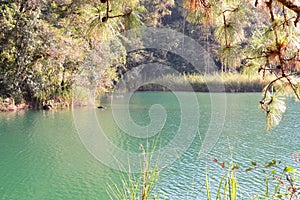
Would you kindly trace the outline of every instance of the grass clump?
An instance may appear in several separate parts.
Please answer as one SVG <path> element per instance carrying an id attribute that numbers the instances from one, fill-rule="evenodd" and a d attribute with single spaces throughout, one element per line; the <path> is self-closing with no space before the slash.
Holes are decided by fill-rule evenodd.
<path id="1" fill-rule="evenodd" d="M 156 200 L 161 199 L 157 193 L 155 189 L 156 184 L 158 183 L 161 170 L 159 168 L 158 161 L 153 162 L 154 158 L 153 157 L 156 145 L 158 144 L 156 140 L 149 154 L 146 152 L 149 152 L 149 149 L 144 149 L 143 145 L 140 145 L 141 152 L 142 158 L 140 165 L 140 173 L 134 174 L 129 172 L 125 173 L 121 176 L 121 186 L 117 185 L 116 183 L 108 185 L 107 190 L 109 196 L 111 200 L 152 200 Z"/>

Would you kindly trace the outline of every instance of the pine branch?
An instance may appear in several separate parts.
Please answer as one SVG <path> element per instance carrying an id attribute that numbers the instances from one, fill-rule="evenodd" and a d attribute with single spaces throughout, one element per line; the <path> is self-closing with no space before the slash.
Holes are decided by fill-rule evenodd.
<path id="1" fill-rule="evenodd" d="M 294 2 L 293 0 L 293 2 L 289 0 L 276 0 L 285 6 L 286 7 L 293 11 L 297 14 L 297 17 L 295 21 L 294 20 L 294 25 L 296 26 L 300 19 L 300 6 L 296 5 Z"/>

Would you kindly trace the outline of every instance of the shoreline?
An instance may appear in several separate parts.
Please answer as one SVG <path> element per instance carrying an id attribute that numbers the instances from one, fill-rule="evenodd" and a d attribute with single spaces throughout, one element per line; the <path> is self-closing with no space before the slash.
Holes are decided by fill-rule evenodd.
<path id="1" fill-rule="evenodd" d="M 206 74 L 202 75 L 196 74 L 192 74 L 179 76 L 171 75 L 163 76 L 151 81 L 147 84 L 141 86 L 136 89 L 133 82 L 132 88 L 130 81 L 124 90 L 119 92 L 123 93 L 130 92 L 130 88 L 136 90 L 133 92 L 186 92 L 209 93 L 261 93 L 266 85 L 272 81 L 273 77 L 265 78 L 261 77 L 260 75 L 250 76 L 244 74 L 232 73 L 220 74 L 222 73 L 217 73 L 213 74 Z M 22 103 L 16 104 L 13 98 L 0 98 L 0 112 L 17 112 L 23 110 L 53 110 L 77 107 L 83 107 L 88 106 L 88 99 L 77 96 L 73 100 L 60 98 L 60 97 L 43 101 L 43 103 L 20 101 Z M 114 93 L 106 93 L 102 96 L 107 96 L 114 95 Z M 83 94 L 88 95 L 88 90 Z"/>
<path id="2" fill-rule="evenodd" d="M 11 104 L 3 106 L 3 102 L 0 102 L 0 113 L 6 113 L 23 111 L 30 110 L 46 110 L 44 111 L 53 110 L 61 110 L 68 109 L 85 107 L 92 106 L 96 108 L 97 108 L 97 105 L 79 104 L 81 105 L 78 104 L 66 106 L 57 106 L 51 109 L 44 109 L 41 107 L 34 107 L 27 103 L 15 104 Z M 135 93 L 138 92 L 138 93 L 149 92 L 159 92 L 163 93 L 172 92 L 185 92 L 206 93 L 226 93 L 231 94 L 252 93 L 261 93 L 261 89 L 260 91 L 214 91 L 211 92 L 207 91 L 197 91 L 177 90 L 173 90 L 173 91 L 168 89 L 160 90 L 156 90 L 147 88 L 149 89 L 147 90 L 139 89 L 135 91 Z M 124 95 L 126 93 L 125 91 Z M 110 94 L 111 95 L 114 93 Z"/>
<path id="3" fill-rule="evenodd" d="M 54 103 L 56 104 L 52 106 L 47 105 L 47 109 L 46 109 L 42 106 L 36 107 L 38 106 L 33 106 L 28 102 L 23 102 L 19 104 L 14 104 L 13 99 L 11 104 L 6 101 L 0 101 L 0 113 L 11 112 L 16 112 L 29 110 L 59 110 L 75 108 L 85 107 L 92 106 L 87 103 L 79 103 L 81 104 L 75 103 L 74 105 L 70 104 L 66 105 L 58 104 Z M 157 86 L 155 83 L 155 87 L 151 87 L 147 85 L 146 87 L 141 87 L 134 91 L 134 93 L 153 92 L 159 92 L 163 93 L 172 92 L 184 92 L 207 93 L 226 93 L 230 94 L 253 93 L 260 93 L 262 92 L 262 88 L 258 90 L 246 90 L 230 89 L 225 87 L 225 90 L 216 90 L 212 91 L 204 90 L 196 91 L 198 90 L 179 90 L 181 89 L 172 90 L 168 88 L 160 86 L 161 85 Z M 114 95 L 114 93 L 110 93 L 110 94 L 103 95 L 104 98 L 106 95 Z M 96 104 L 95 105 L 91 105 L 97 107 L 98 105 Z M 128 92 L 125 92 L 121 94 L 125 94 Z"/>
<path id="4" fill-rule="evenodd" d="M 210 93 L 258 93 L 263 91 L 263 89 L 267 84 L 258 85 L 242 87 L 233 87 L 229 85 L 224 84 L 214 85 L 208 85 L 212 88 L 208 89 L 207 85 L 195 85 L 191 84 L 192 88 L 180 88 L 180 86 L 176 87 L 177 86 L 171 86 L 176 88 L 174 89 L 169 89 L 168 87 L 156 84 L 148 84 L 144 86 L 142 86 L 135 91 L 138 92 L 169 92 L 173 91 L 180 92 L 189 92 Z M 197 89 L 200 87 L 202 89 Z M 180 89 L 175 89 L 178 88 Z"/>
<path id="5" fill-rule="evenodd" d="M 17 112 L 27 110 L 54 110 L 70 108 L 71 107 L 69 103 L 67 102 L 56 102 L 51 100 L 50 103 L 45 104 L 43 105 L 31 102 L 27 102 L 24 100 L 20 101 L 22 102 L 18 104 L 16 104 L 13 98 L 6 98 L 4 99 L 0 98 L 0 113 L 11 112 Z"/>

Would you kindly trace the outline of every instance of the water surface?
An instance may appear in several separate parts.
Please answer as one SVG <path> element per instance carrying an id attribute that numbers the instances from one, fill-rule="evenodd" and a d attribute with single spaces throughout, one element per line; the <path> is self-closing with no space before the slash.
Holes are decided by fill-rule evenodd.
<path id="1" fill-rule="evenodd" d="M 114 182 L 120 183 L 119 172 L 106 166 L 94 158 L 85 148 L 81 142 L 75 126 L 72 111 L 68 110 L 61 110 L 57 111 L 24 111 L 16 113 L 0 113 L 0 199 L 108 199 L 106 191 L 107 184 Z M 273 159 L 279 160 L 298 166 L 290 157 L 291 152 L 299 152 L 299 112 L 300 104 L 289 101 L 287 111 L 281 124 L 273 130 L 269 132 L 264 131 L 265 121 L 264 115 L 257 106 L 262 94 L 227 94 L 227 107 L 225 123 L 221 135 L 218 139 L 209 156 L 199 158 L 199 151 L 210 121 L 211 107 L 209 94 L 198 93 L 200 118 L 199 131 L 194 139 L 192 144 L 179 159 L 162 171 L 162 176 L 156 191 L 170 199 L 205 199 L 205 174 L 207 170 L 210 174 L 212 187 L 216 186 L 219 179 L 226 171 L 212 161 L 213 156 L 222 161 L 234 160 L 243 170 L 250 166 L 250 161 L 254 160 L 262 164 Z M 144 126 L 150 123 L 148 111 L 152 104 L 160 104 L 166 111 L 166 122 L 160 134 L 162 148 L 175 137 L 180 126 L 181 114 L 178 101 L 172 93 L 137 93 L 130 99 L 130 113 L 133 120 L 139 125 Z M 117 146 L 127 151 L 140 152 L 139 144 L 147 144 L 147 138 L 137 138 L 123 132 L 114 121 L 111 114 L 111 110 L 107 107 L 106 111 L 95 109 L 96 115 L 108 138 Z M 263 180 L 261 173 L 257 171 L 248 174 L 240 170 L 237 174 L 240 179 L 240 187 L 245 199 L 261 191 Z M 77 116 L 84 115 L 87 108 L 74 109 Z M 124 109 L 124 105 L 120 104 L 118 109 Z M 188 97 L 190 93 L 182 93 Z"/>

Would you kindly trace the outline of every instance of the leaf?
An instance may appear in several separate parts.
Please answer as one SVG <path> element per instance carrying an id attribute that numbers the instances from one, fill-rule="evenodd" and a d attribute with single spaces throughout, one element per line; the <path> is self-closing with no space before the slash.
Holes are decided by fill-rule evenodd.
<path id="1" fill-rule="evenodd" d="M 287 166 L 284 170 L 285 172 L 290 173 L 293 169 L 293 167 L 291 166 Z"/>
<path id="2" fill-rule="evenodd" d="M 255 161 L 251 161 L 251 163 L 253 166 L 257 166 L 257 163 Z"/>

